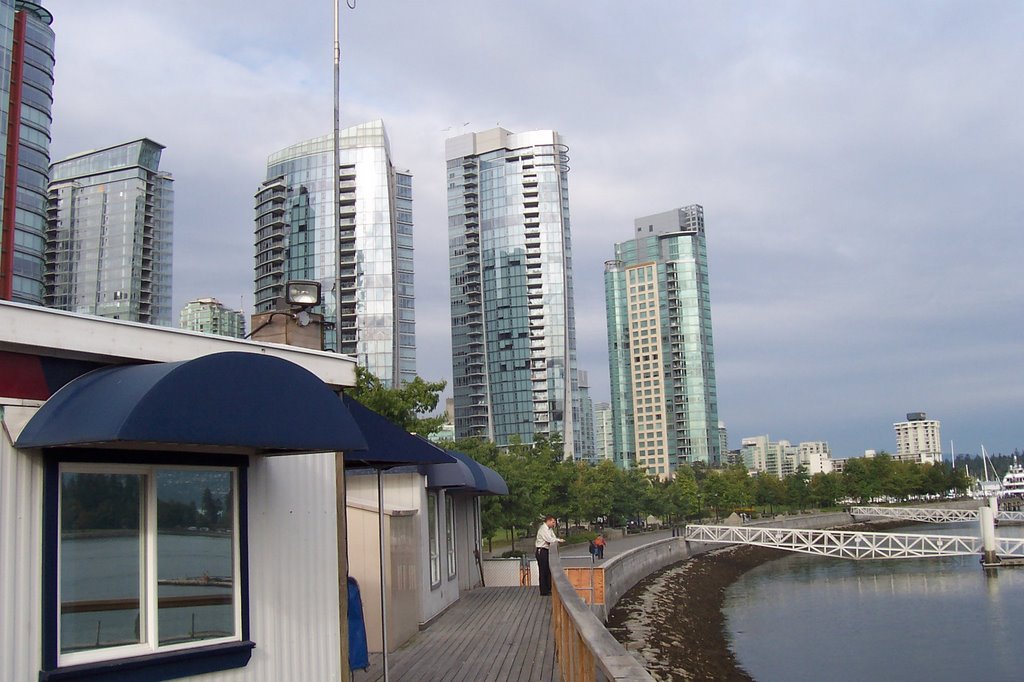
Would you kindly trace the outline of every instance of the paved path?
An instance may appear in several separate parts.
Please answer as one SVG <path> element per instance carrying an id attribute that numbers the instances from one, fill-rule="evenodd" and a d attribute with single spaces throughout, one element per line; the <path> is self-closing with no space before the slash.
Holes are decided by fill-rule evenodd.
<path id="1" fill-rule="evenodd" d="M 606 538 L 607 543 L 605 549 L 603 560 L 595 560 L 595 565 L 599 566 L 610 559 L 629 550 L 655 541 L 672 537 L 672 530 L 658 531 L 634 534 L 618 538 Z M 561 545 L 559 552 L 559 557 L 563 564 L 570 566 L 590 565 L 591 559 L 587 543 L 568 545 Z"/>
<path id="2" fill-rule="evenodd" d="M 493 682 L 506 681 L 529 682 L 558 682 L 552 635 L 550 598 L 540 596 L 536 588 L 490 587 L 465 592 L 455 604 L 427 628 L 413 637 L 398 650 L 389 654 L 389 680 L 397 682 Z M 352 682 L 377 682 L 384 679 L 380 654 L 371 654 L 371 667 L 366 671 L 355 671 Z"/>

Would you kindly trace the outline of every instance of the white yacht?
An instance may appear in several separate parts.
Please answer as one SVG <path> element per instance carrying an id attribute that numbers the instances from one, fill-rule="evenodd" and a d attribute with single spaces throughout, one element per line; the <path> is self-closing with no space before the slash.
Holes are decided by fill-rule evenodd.
<path id="1" fill-rule="evenodd" d="M 1002 489 L 999 495 L 1004 496 L 1024 497 L 1024 465 L 1019 464 L 1015 456 L 1014 461 L 1002 479 Z"/>

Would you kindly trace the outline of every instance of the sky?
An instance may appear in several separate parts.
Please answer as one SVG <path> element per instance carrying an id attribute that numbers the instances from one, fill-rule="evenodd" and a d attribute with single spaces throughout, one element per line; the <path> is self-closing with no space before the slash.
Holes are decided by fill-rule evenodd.
<path id="1" fill-rule="evenodd" d="M 836 458 L 895 448 L 893 423 L 918 410 L 941 422 L 945 453 L 1013 452 L 1024 440 L 1024 3 L 991 1 L 780 1 L 436 0 L 430 3 L 356 0 L 354 11 L 341 3 L 341 126 L 381 118 L 388 131 L 394 163 L 414 174 L 414 199 L 418 374 L 428 380 L 451 380 L 444 139 L 499 126 L 515 132 L 554 128 L 570 146 L 569 184 L 579 365 L 588 372 L 594 401 L 609 400 L 603 269 L 616 244 L 631 237 L 634 218 L 696 203 L 704 206 L 720 416 L 734 449 L 746 435 L 793 441 L 827 440 Z M 333 1 L 177 0 L 170 2 L 46 0 L 57 38 L 51 159 L 147 136 L 166 146 L 160 166 L 174 175 L 174 312 L 196 297 L 214 296 L 228 306 L 252 313 L 253 195 L 265 176 L 267 155 L 333 128 Z"/>

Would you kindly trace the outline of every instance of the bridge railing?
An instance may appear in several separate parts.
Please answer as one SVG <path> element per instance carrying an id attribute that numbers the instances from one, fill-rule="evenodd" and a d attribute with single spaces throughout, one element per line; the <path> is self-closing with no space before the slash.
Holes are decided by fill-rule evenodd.
<path id="1" fill-rule="evenodd" d="M 686 536 L 688 541 L 749 544 L 805 553 L 851 559 L 881 559 L 968 555 L 981 553 L 981 538 L 959 536 L 799 529 L 692 525 L 687 527 Z M 1024 539 L 997 539 L 997 552 L 1002 556 L 1019 556 L 1024 547 Z"/>
<path id="2" fill-rule="evenodd" d="M 555 656 L 563 682 L 653 682 L 653 678 L 640 664 L 608 631 L 586 603 L 579 596 L 562 569 L 556 546 L 550 553 L 550 565 L 552 576 L 552 627 L 555 644 Z"/>
<path id="3" fill-rule="evenodd" d="M 887 518 L 930 523 L 949 523 L 974 521 L 978 519 L 978 509 L 911 508 L 905 507 L 856 506 L 851 508 L 850 513 L 856 517 Z M 1009 511 L 999 510 L 996 515 L 997 520 L 1007 522 L 1024 522 L 1024 511 Z"/>

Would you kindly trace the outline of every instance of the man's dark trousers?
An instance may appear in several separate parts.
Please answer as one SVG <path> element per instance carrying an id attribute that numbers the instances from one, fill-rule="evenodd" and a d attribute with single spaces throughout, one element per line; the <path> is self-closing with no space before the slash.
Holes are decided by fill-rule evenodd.
<path id="1" fill-rule="evenodd" d="M 549 550 L 546 548 L 536 548 L 536 556 L 538 564 L 539 578 L 539 590 L 541 595 L 551 595 L 551 576 L 549 564 Z"/>

